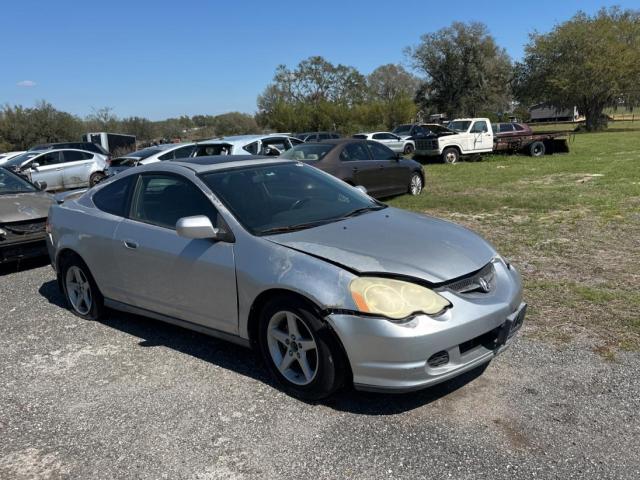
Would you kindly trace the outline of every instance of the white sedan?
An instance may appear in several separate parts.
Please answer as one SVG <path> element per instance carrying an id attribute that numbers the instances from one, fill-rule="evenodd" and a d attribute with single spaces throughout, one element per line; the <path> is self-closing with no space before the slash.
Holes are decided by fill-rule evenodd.
<path id="1" fill-rule="evenodd" d="M 353 135 L 353 138 L 357 138 L 377 141 L 381 143 L 397 153 L 402 153 L 407 155 L 412 154 L 415 150 L 415 141 L 408 139 L 404 139 L 390 132 L 373 132 L 369 133 L 360 133 Z"/>

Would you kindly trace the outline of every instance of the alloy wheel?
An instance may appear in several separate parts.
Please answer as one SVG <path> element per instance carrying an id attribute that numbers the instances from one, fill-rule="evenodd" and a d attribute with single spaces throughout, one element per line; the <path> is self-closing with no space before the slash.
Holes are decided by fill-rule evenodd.
<path id="1" fill-rule="evenodd" d="M 413 195 L 419 195 L 421 192 L 423 187 L 422 182 L 422 181 L 419 175 L 415 174 L 411 177 L 410 186 L 410 193 Z"/>
<path id="2" fill-rule="evenodd" d="M 271 359 L 278 370 L 287 380 L 296 385 L 304 386 L 312 382 L 317 375 L 319 363 L 317 345 L 310 328 L 306 324 L 300 317 L 288 311 L 279 311 L 272 316 L 267 327 L 267 342 Z"/>
<path id="3" fill-rule="evenodd" d="M 91 311 L 92 301 L 91 286 L 85 274 L 78 266 L 73 265 L 68 268 L 66 274 L 65 283 L 67 296 L 71 305 L 76 312 L 81 315 L 86 315 Z"/>

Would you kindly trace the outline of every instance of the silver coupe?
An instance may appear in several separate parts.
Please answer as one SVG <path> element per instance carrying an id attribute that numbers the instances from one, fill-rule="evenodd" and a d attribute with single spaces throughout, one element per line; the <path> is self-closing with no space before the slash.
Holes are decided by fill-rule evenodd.
<path id="1" fill-rule="evenodd" d="M 522 324 L 525 313 L 520 276 L 485 240 L 467 229 L 439 219 L 386 206 L 357 189 L 309 165 L 294 161 L 224 156 L 155 163 L 131 169 L 51 208 L 48 229 L 49 254 L 61 288 L 73 312 L 84 319 L 98 319 L 108 308 L 141 314 L 258 349 L 270 371 L 288 393 L 307 399 L 321 399 L 350 383 L 358 389 L 399 392 L 425 388 L 487 363 L 507 347 Z"/>

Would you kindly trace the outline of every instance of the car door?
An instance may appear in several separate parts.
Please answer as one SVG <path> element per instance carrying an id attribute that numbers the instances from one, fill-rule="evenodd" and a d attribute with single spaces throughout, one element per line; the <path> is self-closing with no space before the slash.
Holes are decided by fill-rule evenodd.
<path id="1" fill-rule="evenodd" d="M 367 142 L 373 160 L 384 165 L 380 171 L 382 186 L 384 195 L 388 195 L 406 192 L 409 184 L 409 172 L 406 166 L 399 161 L 398 154 L 394 152 L 389 148 L 374 141 Z"/>
<path id="2" fill-rule="evenodd" d="M 65 150 L 60 152 L 62 156 L 62 176 L 63 188 L 67 189 L 71 188 L 84 187 L 89 185 L 89 178 L 92 172 L 92 168 L 94 163 L 94 154 L 76 150 Z"/>
<path id="3" fill-rule="evenodd" d="M 482 120 L 475 121 L 470 130 L 471 139 L 472 143 L 472 151 L 491 150 L 493 147 L 493 136 L 489 130 L 488 126 L 486 121 Z"/>
<path id="4" fill-rule="evenodd" d="M 120 250 L 117 261 L 122 283 L 128 293 L 129 303 L 137 307 L 231 333 L 237 333 L 237 298 L 233 244 L 209 239 L 189 239 L 178 236 L 175 229 L 176 221 L 184 216 L 207 215 L 215 226 L 219 220 L 217 211 L 211 202 L 196 185 L 186 178 L 178 175 L 163 173 L 140 174 L 133 194 L 128 218 L 121 222 L 115 234 L 115 238 Z"/>
<path id="5" fill-rule="evenodd" d="M 38 181 L 47 183 L 47 190 L 58 190 L 63 188 L 63 178 L 61 160 L 61 155 L 59 151 L 54 151 L 52 152 L 48 152 L 34 158 L 29 164 L 28 174 L 30 177 L 32 182 Z M 37 167 L 33 166 L 37 164 Z"/>
<path id="6" fill-rule="evenodd" d="M 341 170 L 344 172 L 339 177 L 345 180 L 350 181 L 356 186 L 361 185 L 365 187 L 371 196 L 378 196 L 384 193 L 385 187 L 386 189 L 383 170 L 386 162 L 373 160 L 366 143 L 361 141 L 346 144 L 340 154 Z"/>

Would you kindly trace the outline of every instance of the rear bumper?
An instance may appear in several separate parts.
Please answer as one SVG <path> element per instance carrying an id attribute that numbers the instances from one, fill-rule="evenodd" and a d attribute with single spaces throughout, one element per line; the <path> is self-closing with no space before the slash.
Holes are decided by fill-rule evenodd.
<path id="1" fill-rule="evenodd" d="M 450 379 L 489 362 L 511 344 L 524 319 L 526 304 L 522 303 L 520 277 L 514 270 L 504 267 L 499 274 L 498 291 L 484 298 L 465 299 L 448 292 L 442 295 L 449 297 L 454 307 L 438 318 L 421 315 L 404 324 L 397 324 L 384 319 L 371 318 L 345 314 L 331 314 L 326 318 L 343 344 L 351 365 L 354 385 L 357 389 L 374 391 L 403 392 L 422 389 Z M 433 360 L 435 354 L 448 360 L 439 364 Z"/>

